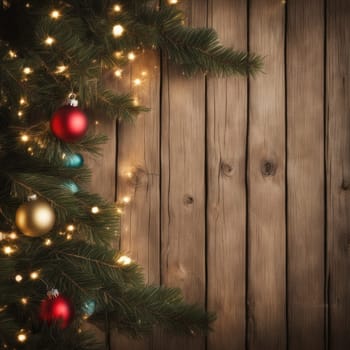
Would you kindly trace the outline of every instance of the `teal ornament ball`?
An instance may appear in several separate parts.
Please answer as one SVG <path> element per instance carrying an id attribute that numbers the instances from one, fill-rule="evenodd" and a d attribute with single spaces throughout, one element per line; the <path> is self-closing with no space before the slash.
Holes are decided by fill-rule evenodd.
<path id="1" fill-rule="evenodd" d="M 95 311 L 96 306 L 96 302 L 94 300 L 90 300 L 86 302 L 83 305 L 82 309 L 85 314 L 89 316 L 91 316 Z"/>
<path id="2" fill-rule="evenodd" d="M 82 167 L 84 163 L 84 159 L 82 155 L 78 153 L 74 154 L 67 155 L 64 161 L 64 165 L 67 167 L 72 168 L 78 168 Z"/>
<path id="3" fill-rule="evenodd" d="M 70 180 L 66 182 L 63 185 L 65 188 L 69 190 L 73 193 L 77 193 L 79 190 L 79 188 L 77 184 Z"/>

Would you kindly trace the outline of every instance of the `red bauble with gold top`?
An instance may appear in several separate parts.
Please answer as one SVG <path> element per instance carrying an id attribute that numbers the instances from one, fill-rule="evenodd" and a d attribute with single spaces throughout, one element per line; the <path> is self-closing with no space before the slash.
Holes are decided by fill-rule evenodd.
<path id="1" fill-rule="evenodd" d="M 80 140 L 86 134 L 88 127 L 88 119 L 84 112 L 80 108 L 70 105 L 66 105 L 61 107 L 53 114 L 50 125 L 52 133 L 58 138 L 65 142 L 70 143 L 76 142 Z"/>
<path id="2" fill-rule="evenodd" d="M 61 295 L 55 297 L 49 297 L 45 299 L 41 302 L 39 316 L 40 319 L 45 322 L 49 325 L 55 322 L 59 325 L 62 329 L 67 327 L 74 318 L 74 308 L 72 304 L 69 299 Z"/>

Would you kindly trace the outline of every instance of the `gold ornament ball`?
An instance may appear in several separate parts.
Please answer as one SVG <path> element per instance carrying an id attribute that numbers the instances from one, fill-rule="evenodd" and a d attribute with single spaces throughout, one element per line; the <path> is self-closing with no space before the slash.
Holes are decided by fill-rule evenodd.
<path id="1" fill-rule="evenodd" d="M 41 199 L 37 200 L 34 200 L 23 204 L 17 209 L 16 214 L 16 224 L 19 229 L 24 235 L 32 237 L 37 237 L 43 235 L 47 233 L 53 228 L 55 221 L 55 212 L 47 201 Z"/>

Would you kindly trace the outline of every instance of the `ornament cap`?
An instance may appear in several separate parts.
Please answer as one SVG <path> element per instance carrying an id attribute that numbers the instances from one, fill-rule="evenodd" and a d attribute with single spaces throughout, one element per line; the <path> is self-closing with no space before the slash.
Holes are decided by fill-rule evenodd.
<path id="1" fill-rule="evenodd" d="M 67 104 L 73 107 L 78 107 L 78 100 L 76 99 L 77 95 L 75 93 L 71 93 L 70 95 L 69 93 Z"/>
<path id="2" fill-rule="evenodd" d="M 47 291 L 47 295 L 49 299 L 53 299 L 58 297 L 60 293 L 59 292 L 57 289 L 53 288 L 52 289 Z"/>

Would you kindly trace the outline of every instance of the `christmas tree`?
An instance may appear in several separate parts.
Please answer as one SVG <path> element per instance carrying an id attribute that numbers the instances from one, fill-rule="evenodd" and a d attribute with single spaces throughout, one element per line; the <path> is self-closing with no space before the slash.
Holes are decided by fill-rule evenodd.
<path id="1" fill-rule="evenodd" d="M 261 68 L 261 59 L 257 56 L 222 47 L 214 30 L 205 28 L 196 29 L 184 26 L 184 14 L 174 6 L 164 3 L 154 7 L 154 1 L 140 0 L 122 0 L 117 3 L 109 0 L 23 1 L 2 1 L 0 5 L 0 263 L 0 342 L 4 349 L 98 349 L 102 347 L 94 339 L 94 335 L 82 327 L 83 322 L 89 322 L 103 329 L 108 321 L 108 325 L 135 337 L 150 333 L 155 325 L 179 334 L 204 334 L 209 330 L 215 317 L 198 306 L 186 304 L 179 290 L 157 286 L 146 286 L 140 267 L 117 249 L 111 248 L 118 237 L 120 221 L 120 208 L 85 190 L 91 172 L 84 165 L 84 153 L 98 154 L 100 145 L 106 141 L 105 136 L 88 133 L 89 115 L 98 112 L 119 122 L 132 121 L 140 112 L 148 110 L 136 102 L 130 94 L 119 94 L 108 88 L 105 77 L 111 74 L 120 77 L 124 68 L 132 63 L 135 57 L 145 50 L 161 50 L 164 55 L 181 67 L 185 74 L 212 73 L 219 76 L 238 74 L 253 74 Z"/>

